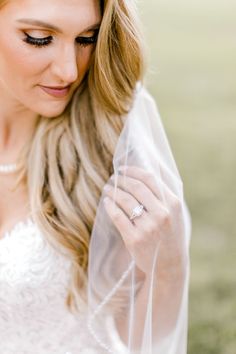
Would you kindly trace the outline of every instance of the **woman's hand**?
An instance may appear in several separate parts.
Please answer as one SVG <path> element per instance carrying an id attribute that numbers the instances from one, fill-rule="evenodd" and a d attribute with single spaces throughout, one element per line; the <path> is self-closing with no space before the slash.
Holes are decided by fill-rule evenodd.
<path id="1" fill-rule="evenodd" d="M 183 268 L 184 253 L 183 222 L 183 218 L 181 210 L 182 206 L 181 202 L 165 184 L 157 179 L 152 173 L 146 171 L 142 168 L 134 166 L 127 166 L 120 172 L 124 171 L 125 175 L 118 175 L 117 180 L 117 189 L 114 195 L 115 188 L 108 183 L 104 188 L 104 192 L 109 198 L 104 199 L 105 208 L 113 223 L 120 233 L 129 252 L 133 258 L 138 268 L 148 276 L 151 273 L 156 253 L 158 250 L 158 274 L 162 277 L 176 277 Z M 141 203 L 144 207 L 142 215 L 130 220 L 132 210 Z M 165 200 L 165 205 L 162 201 Z"/>

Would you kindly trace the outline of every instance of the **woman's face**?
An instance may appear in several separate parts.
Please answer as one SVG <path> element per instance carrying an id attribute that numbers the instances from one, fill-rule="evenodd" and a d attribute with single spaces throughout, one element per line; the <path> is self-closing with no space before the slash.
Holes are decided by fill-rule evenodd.
<path id="1" fill-rule="evenodd" d="M 10 0 L 0 11 L 0 91 L 15 103 L 36 113 L 49 117 L 56 116 L 63 112 L 73 93 L 80 84 L 88 69 L 92 52 L 95 45 L 97 32 L 101 21 L 100 5 L 98 0 Z M 66 96 L 58 97 L 53 96 L 42 89 L 40 85 L 50 87 L 71 85 Z M 42 21 L 48 24 L 42 26 L 38 23 L 33 25 L 33 21 Z M 56 27 L 50 29 L 50 25 Z"/>

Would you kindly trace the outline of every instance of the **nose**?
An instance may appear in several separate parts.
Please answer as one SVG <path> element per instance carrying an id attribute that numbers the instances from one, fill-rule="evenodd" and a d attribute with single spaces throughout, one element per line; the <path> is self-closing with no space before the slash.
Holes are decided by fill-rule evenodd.
<path id="1" fill-rule="evenodd" d="M 66 85 L 71 84 L 77 80 L 78 76 L 77 54 L 75 45 L 65 45 L 61 50 L 56 53 L 56 57 L 53 63 L 52 68 L 53 74 L 58 77 L 58 79 Z"/>

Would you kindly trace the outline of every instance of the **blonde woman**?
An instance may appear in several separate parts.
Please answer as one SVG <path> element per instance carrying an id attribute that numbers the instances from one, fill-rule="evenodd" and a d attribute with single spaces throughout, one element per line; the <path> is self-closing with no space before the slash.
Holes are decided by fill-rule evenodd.
<path id="1" fill-rule="evenodd" d="M 186 354 L 188 280 L 188 253 L 190 229 L 190 218 L 184 201 L 182 183 L 167 141 L 155 103 L 143 86 L 144 66 L 143 42 L 133 0 L 0 0 L 0 354 L 90 354 L 97 353 Z"/>

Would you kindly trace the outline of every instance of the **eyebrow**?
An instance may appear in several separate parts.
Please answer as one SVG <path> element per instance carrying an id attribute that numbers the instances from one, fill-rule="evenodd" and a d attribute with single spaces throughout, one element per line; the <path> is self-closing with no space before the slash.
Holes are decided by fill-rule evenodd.
<path id="1" fill-rule="evenodd" d="M 22 19 L 18 19 L 17 22 L 24 23 L 32 25 L 34 25 L 50 29 L 59 32 L 57 33 L 62 33 L 62 30 L 58 27 L 49 23 L 39 20 L 35 19 L 31 19 L 23 18 Z M 82 31 L 81 33 L 90 31 L 91 30 L 98 28 L 100 26 L 100 22 L 94 24 L 89 26 Z"/>

